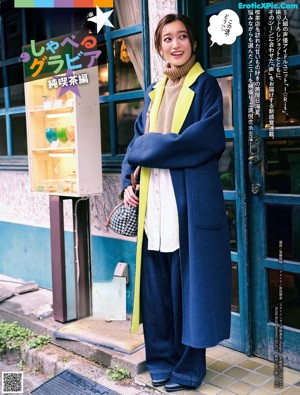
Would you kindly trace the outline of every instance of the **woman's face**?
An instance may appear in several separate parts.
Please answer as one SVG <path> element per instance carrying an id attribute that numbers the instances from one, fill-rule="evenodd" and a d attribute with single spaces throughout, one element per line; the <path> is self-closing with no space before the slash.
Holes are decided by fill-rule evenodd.
<path id="1" fill-rule="evenodd" d="M 169 23 L 165 25 L 162 31 L 161 54 L 165 61 L 169 63 L 174 66 L 180 66 L 186 63 L 190 58 L 192 54 L 193 50 L 188 35 L 185 25 L 181 21 L 177 20 L 176 21 Z"/>

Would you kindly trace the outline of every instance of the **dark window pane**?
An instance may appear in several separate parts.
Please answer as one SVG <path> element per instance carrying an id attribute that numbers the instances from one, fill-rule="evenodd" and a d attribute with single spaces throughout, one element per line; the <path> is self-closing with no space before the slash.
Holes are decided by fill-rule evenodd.
<path id="1" fill-rule="evenodd" d="M 7 154 L 7 145 L 6 128 L 6 124 L 5 117 L 0 117 L 0 156 L 6 156 Z"/>
<path id="2" fill-rule="evenodd" d="M 12 115 L 11 118 L 12 129 L 13 147 L 13 155 L 27 155 L 27 146 L 26 129 L 26 125 L 25 114 L 21 114 L 19 115 Z"/>
<path id="3" fill-rule="evenodd" d="M 230 234 L 230 238 L 231 250 L 233 251 L 237 251 L 237 240 L 236 221 L 236 208 L 235 201 L 225 201 L 226 210 L 229 228 Z"/>
<path id="4" fill-rule="evenodd" d="M 4 108 L 5 107 L 4 94 L 4 88 L 0 88 L 0 108 Z"/>
<path id="5" fill-rule="evenodd" d="M 101 54 L 99 58 L 98 59 L 98 73 L 99 91 L 99 95 L 108 95 L 109 92 L 108 87 L 108 82 L 109 78 L 108 71 L 108 60 L 106 43 L 101 43 L 98 45 L 98 49 L 101 50 Z"/>
<path id="6" fill-rule="evenodd" d="M 271 205 L 267 205 L 266 211 L 267 231 L 267 257 L 278 258 L 279 254 L 279 242 L 282 241 L 283 245 L 283 259 L 287 260 L 300 261 L 300 206 Z"/>
<path id="7" fill-rule="evenodd" d="M 300 108 L 299 104 L 300 100 L 300 69 L 293 68 L 289 68 L 287 82 L 288 85 L 285 87 L 282 79 L 276 79 L 274 74 L 274 98 L 273 102 L 274 106 L 275 126 L 291 126 L 300 125 Z M 265 117 L 265 127 L 269 127 L 269 106 L 270 102 L 269 83 L 268 71 L 265 75 L 265 101 L 264 105 Z M 284 103 L 283 99 L 286 94 L 287 96 L 287 113 L 283 112 L 283 103 Z"/>
<path id="8" fill-rule="evenodd" d="M 227 129 L 233 129 L 233 111 L 232 90 L 232 76 L 228 76 L 226 77 L 218 78 L 217 80 L 219 84 L 222 91 L 223 101 L 223 118 L 224 128 Z"/>
<path id="9" fill-rule="evenodd" d="M 266 162 L 266 191 L 271 193 L 300 194 L 300 139 L 282 139 L 278 140 L 268 140 L 265 142 Z"/>
<path id="10" fill-rule="evenodd" d="M 4 69 L 0 68 L 0 108 L 4 108 L 5 106 L 4 95 L 3 78 L 3 70 Z"/>
<path id="11" fill-rule="evenodd" d="M 5 15 L 4 18 L 4 32 L 5 46 L 6 58 L 9 58 L 19 56 L 22 52 L 22 23 L 20 10 L 16 12 Z"/>
<path id="12" fill-rule="evenodd" d="M 22 106 L 25 104 L 24 89 L 23 78 L 23 74 L 22 63 L 14 65 L 8 67 L 8 79 L 9 83 L 10 101 L 10 106 L 13 107 L 18 106 Z"/>
<path id="13" fill-rule="evenodd" d="M 268 270 L 269 290 L 269 302 L 270 320 L 275 323 L 275 312 L 279 310 L 279 306 L 281 303 L 282 311 L 283 325 L 295 328 L 300 330 L 300 274 L 282 271 L 282 279 L 278 270 Z M 279 291 L 282 286 L 282 297 Z"/>
<path id="14" fill-rule="evenodd" d="M 47 10 L 47 19 L 51 21 L 55 21 L 55 23 L 50 23 L 50 32 L 51 37 L 56 37 L 62 35 L 71 33 L 72 31 L 71 27 L 72 17 L 71 13 L 74 11 L 69 9 L 71 8 L 59 8 L 59 13 L 58 10 L 54 9 Z"/>
<path id="15" fill-rule="evenodd" d="M 287 52 L 288 55 L 294 55 L 300 53 L 300 9 L 287 9 L 288 28 L 287 45 L 288 43 Z M 287 26 L 284 26 L 283 19 L 285 18 L 283 9 L 281 11 L 281 15 L 277 23 L 277 14 L 275 20 L 273 24 L 272 23 L 273 31 L 276 35 L 278 29 L 281 33 L 277 39 L 279 43 L 281 43 L 281 52 L 280 56 L 282 56 L 283 38 L 282 34 L 283 30 L 287 28 Z M 265 34 L 269 34 L 270 28 L 268 22 L 270 11 L 264 11 L 264 15 L 263 19 L 265 30 Z M 277 49 L 276 40 L 275 41 L 275 54 L 277 53 Z M 266 40 L 265 45 L 268 46 L 270 40 Z M 284 1 L 275 1 L 275 3 L 285 3 Z M 266 51 L 269 49 L 267 47 Z"/>
<path id="16" fill-rule="evenodd" d="M 224 2 L 224 0 L 207 0 L 207 4 L 210 5 L 216 4 L 217 3 Z"/>
<path id="17" fill-rule="evenodd" d="M 102 154 L 107 154 L 111 153 L 110 129 L 109 105 L 108 104 L 101 104 L 100 107 L 100 111 L 101 131 L 101 142 Z"/>
<path id="18" fill-rule="evenodd" d="M 119 39 L 114 41 L 114 51 L 115 57 L 114 62 L 115 66 L 115 70 L 116 92 L 133 91 L 131 90 L 141 89 L 141 83 L 143 82 L 142 61 L 142 38 L 141 34 L 131 36 L 123 39 Z"/>
<path id="19" fill-rule="evenodd" d="M 113 25 L 115 29 L 120 29 L 119 19 L 117 13 L 116 9 L 111 15 L 109 19 Z"/>
<path id="20" fill-rule="evenodd" d="M 30 44 L 30 40 L 34 40 L 37 42 L 45 40 L 47 37 L 47 18 L 46 16 L 50 9 L 45 10 L 38 8 L 25 9 L 26 24 L 27 34 L 27 44 Z M 56 13 L 57 15 L 57 10 Z"/>
<path id="21" fill-rule="evenodd" d="M 0 38 L 0 62 L 2 59 L 2 41 Z"/>
<path id="22" fill-rule="evenodd" d="M 99 65 L 98 70 L 99 91 L 99 94 L 102 95 L 107 95 L 109 94 L 108 89 L 108 64 L 102 64 L 104 65 Z"/>
<path id="23" fill-rule="evenodd" d="M 133 137 L 134 133 L 134 124 L 137 117 L 141 111 L 143 107 L 143 101 L 135 101 L 127 103 L 120 103 L 116 105 L 117 111 L 117 115 L 118 137 L 118 142 L 117 153 L 122 154 L 126 153 L 127 147 Z"/>
<path id="24" fill-rule="evenodd" d="M 238 266 L 236 263 L 232 263 L 232 279 L 231 306 L 231 311 L 239 313 L 240 309 L 239 302 L 239 292 L 238 273 Z"/>
<path id="25" fill-rule="evenodd" d="M 300 54 L 300 9 L 298 8 L 299 9 L 287 10 L 287 17 L 289 22 L 288 35 L 288 43 L 289 41 L 288 50 L 288 55 Z"/>
<path id="26" fill-rule="evenodd" d="M 235 182 L 234 159 L 234 142 L 232 139 L 226 141 L 226 148 L 219 162 L 219 169 L 221 176 L 221 180 L 223 188 L 223 189 L 228 190 L 234 190 L 235 188 Z"/>
<path id="27" fill-rule="evenodd" d="M 213 46 L 209 48 L 210 54 L 210 61 L 209 63 L 210 67 L 217 67 L 221 66 L 230 65 L 231 63 L 231 46 L 227 45 L 225 45 L 219 46 L 218 44 L 214 44 Z"/>

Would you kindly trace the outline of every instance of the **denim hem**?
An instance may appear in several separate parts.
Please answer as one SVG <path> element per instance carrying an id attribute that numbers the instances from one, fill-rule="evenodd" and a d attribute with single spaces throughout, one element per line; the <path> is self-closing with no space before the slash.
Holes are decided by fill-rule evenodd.
<path id="1" fill-rule="evenodd" d="M 185 375 L 179 374 L 175 372 L 173 372 L 171 376 L 171 380 L 179 384 L 185 385 L 191 387 L 199 387 L 201 384 L 203 379 L 204 379 L 206 372 L 206 368 L 200 378 L 201 379 L 196 379 L 196 378 Z"/>
<path id="2" fill-rule="evenodd" d="M 149 370 L 150 375 L 153 381 L 154 380 L 169 379 L 172 373 L 172 370 Z"/>

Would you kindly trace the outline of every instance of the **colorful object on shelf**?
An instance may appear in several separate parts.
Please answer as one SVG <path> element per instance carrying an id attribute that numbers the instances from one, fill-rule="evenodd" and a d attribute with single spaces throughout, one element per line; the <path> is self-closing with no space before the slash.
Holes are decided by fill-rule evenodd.
<path id="1" fill-rule="evenodd" d="M 65 127 L 60 127 L 62 128 L 58 128 L 57 133 L 57 137 L 60 142 L 66 143 L 68 140 L 67 134 L 66 132 L 67 128 Z"/>
<path id="2" fill-rule="evenodd" d="M 75 130 L 74 126 L 68 126 L 66 129 L 66 133 L 67 137 L 70 142 L 74 142 L 75 140 Z"/>
<path id="3" fill-rule="evenodd" d="M 46 138 L 49 143 L 54 143 L 52 142 L 57 141 L 57 132 L 56 128 L 50 127 L 48 128 L 46 128 L 45 133 Z"/>

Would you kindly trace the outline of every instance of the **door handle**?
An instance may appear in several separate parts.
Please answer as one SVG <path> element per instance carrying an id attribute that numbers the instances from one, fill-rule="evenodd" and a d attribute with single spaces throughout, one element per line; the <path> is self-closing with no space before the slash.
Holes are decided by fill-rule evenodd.
<path id="1" fill-rule="evenodd" d="M 256 136 L 251 142 L 250 140 L 249 149 L 248 168 L 248 172 L 251 185 L 251 190 L 252 194 L 256 195 L 260 192 L 262 188 L 261 184 L 257 183 L 255 177 L 255 166 L 256 166 L 260 165 L 262 158 L 262 140 L 260 137 Z"/>
<path id="2" fill-rule="evenodd" d="M 254 171 L 254 167 L 257 163 L 254 159 L 254 157 L 250 155 L 248 165 L 248 169 L 249 177 L 251 185 L 251 190 L 252 194 L 257 195 L 261 190 L 261 184 L 255 182 Z"/>

